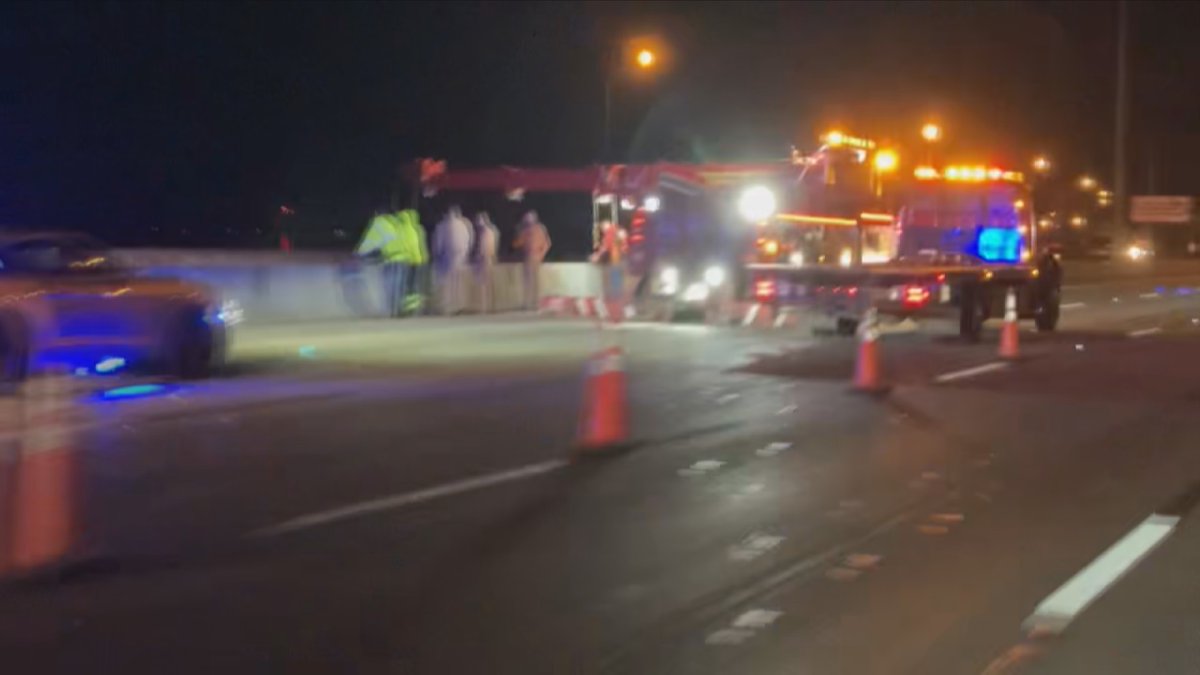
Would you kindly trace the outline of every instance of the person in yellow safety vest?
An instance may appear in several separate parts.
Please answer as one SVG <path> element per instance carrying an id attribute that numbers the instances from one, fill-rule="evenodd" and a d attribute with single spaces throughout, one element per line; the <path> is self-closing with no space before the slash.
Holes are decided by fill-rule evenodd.
<path id="1" fill-rule="evenodd" d="M 420 269 L 428 263 L 428 251 L 423 227 L 415 210 L 408 209 L 395 213 L 381 213 L 372 219 L 356 251 L 357 255 L 377 259 L 382 263 L 388 312 L 392 317 L 418 310 L 423 303 L 423 296 L 416 287 Z"/>

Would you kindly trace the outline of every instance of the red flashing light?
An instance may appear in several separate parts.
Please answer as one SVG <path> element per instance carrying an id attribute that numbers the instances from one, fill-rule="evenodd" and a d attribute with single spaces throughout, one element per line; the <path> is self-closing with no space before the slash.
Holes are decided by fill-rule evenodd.
<path id="1" fill-rule="evenodd" d="M 775 282 L 770 279 L 761 279 L 756 281 L 754 289 L 754 295 L 757 300 L 769 300 L 775 297 L 776 293 L 776 289 Z"/>
<path id="2" fill-rule="evenodd" d="M 902 304 L 908 308 L 919 308 L 925 306 L 929 301 L 931 297 L 929 289 L 923 286 L 910 285 L 904 287 L 902 298 Z"/>

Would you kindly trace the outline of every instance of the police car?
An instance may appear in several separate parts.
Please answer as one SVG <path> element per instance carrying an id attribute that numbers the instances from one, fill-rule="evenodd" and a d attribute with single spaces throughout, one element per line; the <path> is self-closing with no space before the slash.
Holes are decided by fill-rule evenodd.
<path id="1" fill-rule="evenodd" d="M 106 374 L 128 369 L 168 374 L 183 378 L 203 377 L 224 361 L 228 312 L 205 286 L 174 279 L 140 278 L 114 260 L 111 250 L 95 239 L 78 233 L 20 233 L 0 232 L 0 378 L 10 383 L 45 370 L 66 368 L 73 372 Z"/>

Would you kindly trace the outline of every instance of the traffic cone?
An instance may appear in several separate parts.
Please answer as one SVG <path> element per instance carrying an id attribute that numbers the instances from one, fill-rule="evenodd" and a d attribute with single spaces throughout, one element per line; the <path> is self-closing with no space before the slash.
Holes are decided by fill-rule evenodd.
<path id="1" fill-rule="evenodd" d="M 861 392 L 875 393 L 883 391 L 887 388 L 882 384 L 882 374 L 879 360 L 880 356 L 878 343 L 880 335 L 877 310 L 872 307 L 867 309 L 858 327 L 857 333 L 859 341 L 854 380 L 854 389 Z"/>
<path id="2" fill-rule="evenodd" d="M 78 539 L 77 488 L 77 455 L 71 427 L 74 422 L 69 377 L 55 375 L 32 380 L 26 384 L 22 393 L 22 426 L 16 463 L 12 473 L 12 498 L 9 504 L 9 540 L 6 548 L 7 566 L 14 574 L 27 575 L 63 564 L 73 552 Z"/>
<path id="3" fill-rule="evenodd" d="M 590 358 L 586 368 L 583 401 L 578 431 L 577 447 L 585 452 L 597 451 L 622 446 L 628 442 L 628 415 L 623 351 L 618 347 L 613 347 L 598 352 Z"/>
<path id="4" fill-rule="evenodd" d="M 1019 332 L 1016 294 L 1013 288 L 1009 287 L 1006 295 L 1004 321 L 1001 331 L 999 350 L 999 357 L 1006 359 L 1017 359 L 1019 355 Z"/>

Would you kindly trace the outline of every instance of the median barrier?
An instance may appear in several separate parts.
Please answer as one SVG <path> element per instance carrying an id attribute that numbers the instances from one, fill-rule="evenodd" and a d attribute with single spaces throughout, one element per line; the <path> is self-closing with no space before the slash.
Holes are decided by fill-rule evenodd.
<path id="1" fill-rule="evenodd" d="M 247 322 L 268 323 L 379 317 L 387 316 L 385 285 L 381 267 L 363 263 L 346 254 L 312 253 L 284 253 L 252 251 L 176 251 L 160 249 L 122 250 L 117 254 L 121 262 L 145 276 L 179 278 L 204 284 L 213 289 L 222 301 L 235 301 L 242 307 Z M 540 272 L 540 288 L 542 296 L 599 297 L 602 288 L 600 271 L 589 263 L 544 263 Z M 525 276 L 522 263 L 499 263 L 490 270 L 494 313 L 523 310 Z M 466 312 L 480 312 L 485 308 L 483 288 L 475 269 L 462 269 L 460 281 Z"/>

